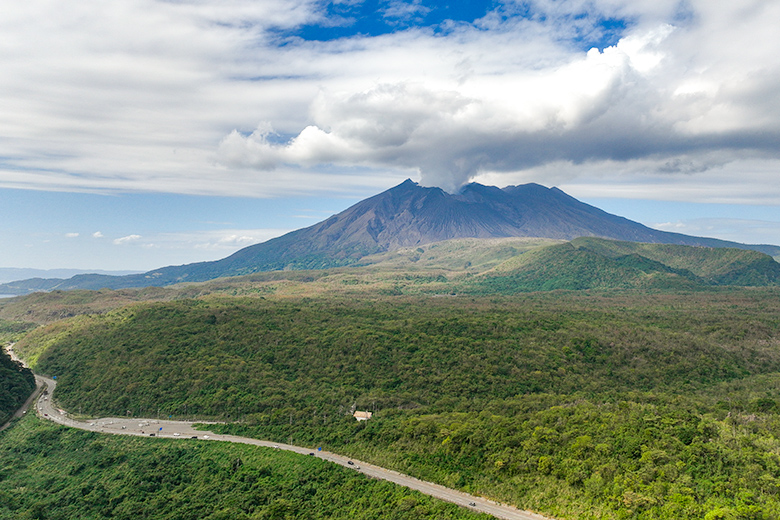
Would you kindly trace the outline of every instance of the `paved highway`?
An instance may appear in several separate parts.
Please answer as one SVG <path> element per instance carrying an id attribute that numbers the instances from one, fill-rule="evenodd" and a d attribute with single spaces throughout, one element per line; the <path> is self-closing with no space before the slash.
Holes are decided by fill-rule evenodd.
<path id="1" fill-rule="evenodd" d="M 216 434 L 209 431 L 195 430 L 192 422 L 131 418 L 104 418 L 87 421 L 78 421 L 70 417 L 67 412 L 56 407 L 52 398 L 56 384 L 54 380 L 40 376 L 36 376 L 37 383 L 43 391 L 36 405 L 36 410 L 42 417 L 66 426 L 92 431 L 114 434 L 163 437 L 186 441 L 195 437 L 203 440 L 232 442 L 281 449 L 314 456 L 365 474 L 371 477 L 386 480 L 446 501 L 505 520 L 549 520 L 548 518 L 528 511 L 523 511 L 511 506 L 468 494 L 380 467 L 355 459 L 351 459 L 334 453 L 296 446 L 236 436 Z"/>

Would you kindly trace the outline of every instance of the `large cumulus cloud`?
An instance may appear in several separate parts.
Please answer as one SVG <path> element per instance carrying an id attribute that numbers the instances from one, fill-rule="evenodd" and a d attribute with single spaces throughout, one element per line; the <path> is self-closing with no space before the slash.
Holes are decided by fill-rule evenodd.
<path id="1" fill-rule="evenodd" d="M 777 159 L 780 133 L 780 69 L 773 65 L 769 18 L 780 20 L 778 8 L 767 2 L 754 2 L 752 6 L 702 3 L 676 23 L 639 24 L 614 46 L 556 57 L 553 62 L 532 67 L 493 66 L 498 70 L 474 70 L 466 77 L 377 84 L 358 92 L 322 92 L 310 107 L 312 123 L 287 142 L 269 141 L 268 125 L 246 136 L 234 131 L 221 142 L 220 157 L 228 164 L 268 169 L 280 164 L 314 165 L 324 163 L 355 164 L 420 170 L 422 182 L 452 190 L 476 177 L 491 173 L 528 171 L 542 165 L 563 162 L 575 164 L 653 159 L 644 165 L 659 173 L 699 173 L 745 157 Z M 510 65 L 514 49 L 495 49 Z"/>
<path id="2" fill-rule="evenodd" d="M 0 33 L 0 186 L 78 190 L 136 190 L 266 196 L 303 191 L 386 186 L 408 176 L 452 190 L 471 179 L 502 184 L 531 181 L 546 183 L 618 182 L 638 186 L 696 180 L 711 193 L 715 181 L 735 172 L 755 196 L 766 197 L 768 189 L 780 202 L 780 188 L 766 188 L 780 164 L 780 70 L 776 29 L 780 22 L 780 3 L 769 0 L 559 0 L 504 1 L 474 23 L 447 22 L 433 28 L 406 22 L 405 29 L 374 36 L 357 34 L 327 41 L 304 40 L 295 35 L 300 27 L 351 23 L 348 18 L 329 18 L 324 3 L 312 0 L 285 2 L 273 0 L 188 1 L 122 0 L 109 5 L 93 0 L 68 5 L 47 0 L 32 0 L 22 3 L 4 2 Z M 391 2 L 384 15 L 395 20 L 421 20 L 427 12 L 419 2 Z"/>

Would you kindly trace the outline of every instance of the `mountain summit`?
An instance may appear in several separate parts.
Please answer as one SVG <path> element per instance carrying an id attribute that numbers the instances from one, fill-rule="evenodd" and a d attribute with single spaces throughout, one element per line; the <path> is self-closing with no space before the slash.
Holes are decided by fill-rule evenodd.
<path id="1" fill-rule="evenodd" d="M 290 269 L 317 269 L 354 264 L 366 255 L 457 238 L 538 237 L 570 240 L 580 237 L 600 237 L 624 241 L 714 247 L 728 247 L 755 250 L 774 256 L 780 255 L 780 247 L 768 245 L 748 245 L 720 240 L 659 231 L 581 202 L 558 189 L 531 184 L 499 188 L 473 183 L 466 185 L 455 195 L 438 188 L 420 186 L 409 179 L 397 186 L 363 201 L 319 223 L 243 249 L 222 260 L 161 268 L 144 274 L 123 276 L 79 275 L 67 280 L 31 280 L 0 285 L 0 292 L 20 294 L 31 290 L 119 288 L 168 285 L 188 281 L 195 282 L 262 271 Z"/>
<path id="2" fill-rule="evenodd" d="M 408 179 L 397 186 L 363 201 L 317 224 L 241 250 L 229 257 L 213 263 L 218 270 L 233 274 L 270 270 L 319 268 L 353 263 L 365 255 L 446 240 L 462 238 L 536 237 L 569 240 L 580 237 L 600 237 L 624 241 L 751 249 L 775 255 L 780 254 L 780 246 L 756 246 L 654 230 L 636 222 L 606 212 L 577 200 L 557 188 L 548 188 L 534 183 L 500 189 L 475 183 L 467 184 L 455 195 L 435 187 L 423 187 Z"/>

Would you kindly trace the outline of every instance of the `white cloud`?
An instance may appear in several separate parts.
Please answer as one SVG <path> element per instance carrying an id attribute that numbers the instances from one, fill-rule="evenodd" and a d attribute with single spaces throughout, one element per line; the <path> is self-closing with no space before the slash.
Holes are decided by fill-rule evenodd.
<path id="1" fill-rule="evenodd" d="M 385 18 L 402 21 L 409 21 L 429 13 L 431 9 L 421 4 L 421 0 L 414 0 L 410 1 L 400 0 L 391 0 L 386 7 L 382 9 L 382 13 Z"/>
<path id="2" fill-rule="evenodd" d="M 103 238 L 104 236 L 102 232 L 98 231 L 97 231 L 92 234 L 93 239 L 94 238 Z"/>
<path id="3" fill-rule="evenodd" d="M 780 132 L 779 94 L 780 68 L 772 75 L 765 71 L 776 48 L 764 45 L 762 52 L 751 51 L 763 59 L 739 64 L 739 83 L 714 87 L 714 80 L 702 80 L 701 67 L 713 68 L 718 55 L 698 56 L 699 39 L 714 40 L 707 27 L 691 24 L 675 28 L 664 22 L 653 27 L 634 30 L 612 47 L 556 60 L 542 67 L 504 67 L 474 60 L 467 81 L 428 80 L 423 74 L 419 82 L 399 82 L 374 85 L 362 91 L 322 92 L 313 100 L 310 111 L 313 122 L 286 143 L 269 142 L 266 132 L 255 132 L 247 136 L 234 132 L 221 142 L 219 157 L 227 164 L 268 170 L 279 164 L 296 164 L 303 168 L 326 163 L 420 170 L 422 182 L 451 189 L 489 172 L 507 172 L 519 179 L 525 171 L 564 160 L 576 165 L 643 160 L 654 163 L 651 168 L 669 173 L 708 170 L 706 157 L 720 150 L 731 150 L 728 160 L 767 159 L 778 165 L 776 137 Z M 777 9 L 763 9 L 743 16 L 745 24 L 766 27 L 766 15 L 780 21 Z M 694 84 L 709 85 L 701 91 L 718 91 L 717 99 L 689 98 Z M 451 48 L 473 53 L 479 39 L 466 31 L 461 38 L 476 38 L 461 46 L 454 42 Z M 696 8 L 706 20 L 713 8 L 703 4 Z M 502 58 L 508 54 L 497 46 L 493 53 Z M 720 71 L 720 82 L 729 79 L 725 71 Z M 522 54 L 523 45 L 510 48 Z M 730 27 L 722 26 L 723 32 L 736 32 Z M 698 69 L 690 64 L 703 60 Z M 614 4 L 616 11 L 628 8 Z"/>
<path id="4" fill-rule="evenodd" d="M 749 219 L 721 218 L 698 218 L 664 223 L 650 224 L 651 227 L 661 230 L 697 236 L 704 236 L 745 243 L 762 244 L 768 243 L 773 244 L 780 244 L 780 221 L 772 221 Z"/>
<path id="5" fill-rule="evenodd" d="M 122 0 L 109 4 L 91 0 L 72 5 L 42 0 L 21 3 L 3 2 L 3 16 L 0 20 L 0 111 L 4 114 L 0 127 L 3 142 L 0 185 L 72 190 L 138 190 L 200 192 L 220 184 L 225 172 L 210 160 L 211 152 L 229 125 L 248 123 L 247 108 L 280 93 L 243 78 L 257 73 L 258 62 L 266 61 L 261 51 L 253 58 L 252 46 L 264 45 L 266 27 L 292 27 L 319 17 L 313 1 L 162 2 Z M 276 102 L 282 109 L 268 112 L 276 120 L 295 108 Z M 243 189 L 240 180 L 228 188 L 238 194 Z"/>
<path id="6" fill-rule="evenodd" d="M 227 229 L 225 230 L 216 230 L 193 233 L 180 233 L 163 235 L 165 242 L 171 247 L 191 246 L 200 250 L 210 250 L 222 255 L 255 244 L 260 243 L 287 233 L 291 229 L 259 229 L 243 230 Z"/>
<path id="7" fill-rule="evenodd" d="M 65 236 L 67 238 L 75 238 L 79 237 L 80 234 L 76 232 L 68 232 L 70 233 L 66 233 Z"/>
<path id="8" fill-rule="evenodd" d="M 691 198 L 729 198 L 731 188 L 717 188 L 724 172 L 737 173 L 746 186 L 741 192 L 780 198 L 780 184 L 774 182 L 780 163 L 780 69 L 776 28 L 780 23 L 780 2 L 761 1 L 595 0 L 508 2 L 473 26 L 454 23 L 441 33 L 416 28 L 376 37 L 352 37 L 323 43 L 289 39 L 281 46 L 275 30 L 323 20 L 322 5 L 315 1 L 250 0 L 163 2 L 147 0 L 66 4 L 45 0 L 5 1 L 0 26 L 0 158 L 0 186 L 78 191 L 149 191 L 250 196 L 263 196 L 371 186 L 386 187 L 407 175 L 452 189 L 469 179 L 500 179 L 509 183 L 560 180 L 620 189 L 631 183 L 663 198 L 659 175 L 671 183 L 688 183 Z M 600 39 L 603 19 L 625 19 L 627 27 L 616 46 L 585 52 L 579 42 Z M 385 15 L 410 20 L 423 12 L 423 5 L 413 2 L 389 2 Z M 521 19 L 512 14 L 528 7 L 532 15 Z"/>
<path id="9" fill-rule="evenodd" d="M 199 235 L 190 239 L 198 240 L 195 247 L 199 249 L 226 249 L 235 250 L 264 241 L 270 235 L 275 235 L 274 231 L 263 230 L 258 233 L 253 231 L 252 234 L 242 234 L 226 232 L 211 233 L 210 235 Z"/>
<path id="10" fill-rule="evenodd" d="M 120 238 L 114 239 L 113 242 L 116 245 L 122 245 L 139 241 L 142 237 L 141 235 L 134 234 L 126 236 Z"/>
<path id="11" fill-rule="evenodd" d="M 423 83 L 380 84 L 356 93 L 321 93 L 312 103 L 313 122 L 287 143 L 270 143 L 267 124 L 247 136 L 234 131 L 221 142 L 219 157 L 227 164 L 268 170 L 279 164 L 313 165 L 326 163 L 351 164 L 420 169 L 423 183 L 452 189 L 487 169 L 518 170 L 565 157 L 580 161 L 599 155 L 608 156 L 616 151 L 606 148 L 591 133 L 612 125 L 618 106 L 633 103 L 647 91 L 642 74 L 651 70 L 660 60 L 653 48 L 671 32 L 664 26 L 639 37 L 630 38 L 602 52 L 594 50 L 573 61 L 534 73 L 510 71 L 495 77 L 470 79 L 464 86 L 434 89 Z M 622 117 L 630 119 L 646 107 L 638 106 Z M 639 84 L 641 92 L 631 92 L 628 83 Z M 632 134 L 640 134 L 645 128 L 638 128 Z M 622 140 L 630 139 L 633 135 L 621 135 Z M 624 128 L 627 122 L 617 121 Z"/>
<path id="12" fill-rule="evenodd" d="M 214 259 L 220 258 L 239 249 L 271 239 L 290 231 L 290 229 L 279 229 L 268 228 L 243 230 L 231 229 L 211 230 L 187 232 L 161 233 L 145 236 L 134 234 L 112 240 L 115 245 L 126 245 L 131 244 L 143 248 L 173 251 L 177 250 L 192 251 L 211 251 L 215 253 Z"/>
<path id="13" fill-rule="evenodd" d="M 650 226 L 652 227 L 661 230 L 665 231 L 676 232 L 680 233 L 684 229 L 686 228 L 686 224 L 680 221 L 675 222 L 671 222 L 657 223 Z"/>

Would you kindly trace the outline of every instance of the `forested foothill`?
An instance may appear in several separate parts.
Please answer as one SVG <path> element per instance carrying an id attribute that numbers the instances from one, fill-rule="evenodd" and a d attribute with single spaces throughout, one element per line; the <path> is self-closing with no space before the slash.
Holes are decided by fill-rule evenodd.
<path id="1" fill-rule="evenodd" d="M 4 349 L 0 348 L 0 427 L 4 424 L 22 405 L 35 389 L 35 379 L 32 371 L 24 367 L 18 362 L 11 359 Z M 29 325 L 0 321 L 0 343 L 7 343 L 29 329 Z"/>
<path id="2" fill-rule="evenodd" d="M 86 414 L 226 420 L 223 431 L 310 446 L 320 446 L 474 493 L 483 494 L 559 518 L 718 519 L 768 519 L 780 516 L 780 292 L 775 288 L 711 288 L 692 291 L 674 290 L 557 291 L 508 295 L 403 294 L 415 281 L 397 291 L 353 293 L 310 291 L 316 297 L 281 295 L 259 282 L 254 297 L 216 295 L 131 305 L 95 315 L 80 315 L 36 329 L 15 347 L 40 372 L 58 376 L 57 400 L 64 408 Z M 369 421 L 357 422 L 350 414 L 356 409 L 376 412 Z M 317 283 L 324 275 L 293 283 L 265 278 L 276 286 Z M 245 282 L 236 293 L 247 294 L 252 283 Z"/>
<path id="3" fill-rule="evenodd" d="M 222 520 L 310 519 L 409 520 L 415 519 L 484 520 L 488 517 L 384 481 L 368 479 L 352 470 L 314 458 L 271 449 L 206 441 L 138 438 L 104 435 L 58 426 L 30 416 L 0 435 L 0 520 L 44 519 L 57 520 L 89 519 Z"/>

